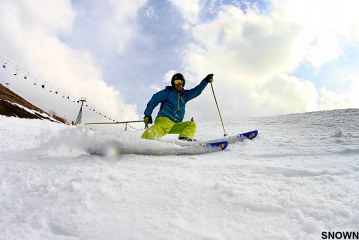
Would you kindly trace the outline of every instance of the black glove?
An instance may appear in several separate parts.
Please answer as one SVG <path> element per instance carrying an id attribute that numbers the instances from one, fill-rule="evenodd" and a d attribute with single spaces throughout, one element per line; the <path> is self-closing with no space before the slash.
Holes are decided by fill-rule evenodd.
<path id="1" fill-rule="evenodd" d="M 144 118 L 145 128 L 148 128 L 148 124 L 152 124 L 152 117 L 150 116 L 145 116 Z"/>
<path id="2" fill-rule="evenodd" d="M 209 83 L 212 83 L 213 81 L 213 76 L 215 75 L 211 74 L 209 74 L 203 79 L 205 80 Z"/>

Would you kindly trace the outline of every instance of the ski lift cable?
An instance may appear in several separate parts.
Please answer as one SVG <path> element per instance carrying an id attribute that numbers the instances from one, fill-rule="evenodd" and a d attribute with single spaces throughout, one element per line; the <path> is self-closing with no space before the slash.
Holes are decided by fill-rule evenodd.
<path id="1" fill-rule="evenodd" d="M 42 82 L 42 80 L 36 76 L 32 74 L 31 73 L 10 60 L 0 55 L 0 59 L 3 63 L 3 68 L 12 67 L 15 71 L 13 75 L 16 76 L 20 75 L 21 73 L 23 74 L 23 78 L 27 80 L 33 80 L 33 85 L 38 85 L 38 82 Z M 85 106 L 91 108 L 88 110 L 95 112 L 101 116 L 103 117 L 111 120 L 112 119 L 106 115 L 108 114 L 104 114 L 100 112 L 95 111 L 95 108 L 91 106 L 88 104 Z M 54 92 L 57 96 L 60 92 L 60 90 L 58 87 L 56 91 L 53 91 L 53 86 L 49 92 Z M 65 97 L 69 100 L 70 100 L 70 95 L 68 94 L 63 93 L 63 98 L 65 98 Z M 44 83 L 40 85 L 42 89 L 46 89 L 46 81 L 44 81 Z M 78 101 L 74 100 L 72 101 L 75 103 L 79 103 Z M 79 99 L 77 98 L 73 98 L 71 97 L 73 99 Z"/>

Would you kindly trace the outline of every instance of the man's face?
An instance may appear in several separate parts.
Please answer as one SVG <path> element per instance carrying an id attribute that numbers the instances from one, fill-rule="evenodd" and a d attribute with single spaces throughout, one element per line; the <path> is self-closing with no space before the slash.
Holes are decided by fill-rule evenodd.
<path id="1" fill-rule="evenodd" d="M 174 86 L 177 91 L 181 91 L 183 88 L 183 80 L 178 79 L 174 81 Z"/>
<path id="2" fill-rule="evenodd" d="M 174 86 L 177 91 L 181 91 L 183 87 L 182 84 L 175 84 Z"/>

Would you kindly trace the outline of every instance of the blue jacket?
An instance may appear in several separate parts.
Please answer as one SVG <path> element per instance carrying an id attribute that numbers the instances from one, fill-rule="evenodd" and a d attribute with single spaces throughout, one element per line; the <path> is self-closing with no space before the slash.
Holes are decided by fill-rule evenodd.
<path id="1" fill-rule="evenodd" d="M 173 86 L 168 86 L 164 89 L 154 94 L 148 103 L 146 108 L 144 112 L 145 116 L 151 116 L 154 109 L 159 103 L 161 103 L 159 111 L 157 117 L 161 116 L 165 116 L 175 122 L 180 122 L 183 120 L 185 113 L 185 105 L 187 102 L 200 95 L 208 83 L 206 80 L 202 80 L 199 85 L 198 85 L 192 89 L 188 90 L 182 89 L 179 93 Z"/>

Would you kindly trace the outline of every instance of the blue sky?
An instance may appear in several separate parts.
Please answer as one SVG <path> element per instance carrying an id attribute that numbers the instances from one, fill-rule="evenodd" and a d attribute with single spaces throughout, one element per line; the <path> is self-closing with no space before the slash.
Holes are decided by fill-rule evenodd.
<path id="1" fill-rule="evenodd" d="M 355 108 L 359 106 L 358 90 L 359 16 L 355 11 L 359 6 L 356 0 L 321 0 L 305 1 L 293 0 L 233 1 L 169 0 L 165 1 L 153 0 L 118 1 L 112 0 L 56 0 L 52 1 L 34 0 L 15 1 L 3 0 L 0 9 L 1 16 L 8 21 L 0 22 L 0 60 L 10 59 L 14 68 L 19 66 L 32 74 L 29 80 L 17 77 L 8 68 L 0 70 L 0 80 L 10 82 L 10 87 L 45 110 L 55 110 L 69 119 L 76 118 L 79 105 L 66 103 L 61 99 L 34 87 L 32 81 L 46 82 L 47 87 L 59 90 L 75 99 L 86 97 L 88 104 L 116 120 L 129 120 L 141 118 L 147 102 L 154 93 L 168 85 L 173 72 L 181 72 L 186 76 L 187 88 L 193 87 L 210 72 L 215 74 L 214 88 L 225 119 L 232 120 L 244 117 L 282 114 L 340 108 Z M 201 96 L 187 104 L 187 118 L 194 117 L 199 120 L 219 120 L 211 91 L 208 87 Z M 88 118 L 97 119 L 97 115 L 87 112 Z"/>

